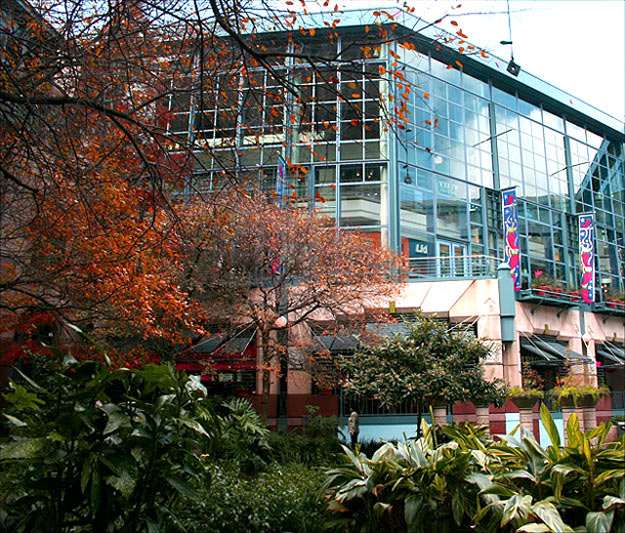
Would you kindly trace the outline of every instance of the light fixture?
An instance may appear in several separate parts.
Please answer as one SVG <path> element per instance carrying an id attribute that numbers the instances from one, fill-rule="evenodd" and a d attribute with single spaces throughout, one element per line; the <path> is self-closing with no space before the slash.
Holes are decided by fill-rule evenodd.
<path id="1" fill-rule="evenodd" d="M 438 165 L 442 164 L 443 162 L 443 157 L 440 155 L 436 155 L 434 159 L 434 163 Z"/>
<path id="2" fill-rule="evenodd" d="M 412 182 L 412 178 L 408 175 L 407 174 L 404 178 L 404 183 L 409 184 L 413 183 Z"/>
<path id="3" fill-rule="evenodd" d="M 506 71 L 516 77 L 518 76 L 521 70 L 521 66 L 516 63 L 515 63 L 513 57 L 508 64 Z"/>

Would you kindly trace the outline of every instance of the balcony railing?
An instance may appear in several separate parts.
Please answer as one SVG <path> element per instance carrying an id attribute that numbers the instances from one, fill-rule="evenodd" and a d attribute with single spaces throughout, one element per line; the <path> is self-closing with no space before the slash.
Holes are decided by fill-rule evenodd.
<path id="1" fill-rule="evenodd" d="M 497 277 L 497 268 L 502 260 L 496 257 L 484 255 L 461 255 L 455 256 L 422 257 L 405 259 L 409 279 L 430 280 L 446 279 L 491 278 Z"/>

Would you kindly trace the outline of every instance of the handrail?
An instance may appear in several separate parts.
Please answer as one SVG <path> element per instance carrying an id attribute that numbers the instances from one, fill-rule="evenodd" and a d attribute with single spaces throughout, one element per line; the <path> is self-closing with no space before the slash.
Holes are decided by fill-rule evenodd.
<path id="1" fill-rule="evenodd" d="M 473 255 L 443 256 L 415 257 L 404 258 L 408 277 L 422 279 L 441 279 L 494 278 L 497 276 L 497 268 L 502 260 L 496 257 L 482 254 L 477 254 Z"/>

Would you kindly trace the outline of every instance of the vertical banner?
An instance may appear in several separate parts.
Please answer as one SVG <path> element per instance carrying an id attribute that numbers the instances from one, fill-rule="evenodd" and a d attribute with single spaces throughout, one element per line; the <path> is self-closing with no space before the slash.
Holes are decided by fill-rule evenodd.
<path id="1" fill-rule="evenodd" d="M 581 280 L 581 295 L 584 302 L 592 304 L 595 300 L 595 274 L 594 239 L 594 214 L 581 214 L 579 217 L 579 247 Z"/>
<path id="2" fill-rule="evenodd" d="M 278 202 L 281 206 L 283 203 L 286 178 L 286 161 L 283 156 L 279 156 L 278 161 L 278 167 L 276 176 L 275 189 L 275 195 Z"/>
<path id="3" fill-rule="evenodd" d="M 504 260 L 510 267 L 512 277 L 514 281 L 514 287 L 515 291 L 519 291 L 521 286 L 520 279 L 520 255 L 518 231 L 518 219 L 516 193 L 513 186 L 513 188 L 502 190 L 503 206 L 504 244 Z"/>

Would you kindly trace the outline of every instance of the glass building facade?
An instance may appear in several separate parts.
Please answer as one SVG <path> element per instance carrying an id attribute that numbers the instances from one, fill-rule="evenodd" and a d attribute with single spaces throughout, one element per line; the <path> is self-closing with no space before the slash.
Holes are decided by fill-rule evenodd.
<path id="1" fill-rule="evenodd" d="M 489 61 L 467 58 L 449 68 L 444 52 L 414 36 L 380 45 L 362 43 L 362 29 L 330 40 L 323 37 L 298 40 L 268 39 L 267 47 L 330 59 L 313 68 L 290 57 L 277 60 L 271 73 L 261 67 L 245 76 L 226 72 L 203 96 L 202 106 L 189 94 L 173 102 L 169 132 L 186 135 L 198 148 L 197 186 L 202 190 L 216 188 L 231 170 L 270 190 L 275 182 L 280 155 L 293 165 L 289 177 L 294 203 L 316 207 L 343 227 L 367 233 L 411 260 L 413 275 L 459 278 L 475 276 L 480 257 L 502 258 L 501 189 L 515 186 L 518 200 L 522 287 L 529 288 L 537 270 L 552 275 L 568 290 L 579 287 L 577 214 L 594 212 L 596 223 L 596 287 L 621 292 L 625 289 L 625 193 L 623 127 L 604 123 L 587 113 L 587 106 L 569 105 L 545 91 L 546 83 L 526 84 L 532 77 L 514 79 Z M 282 87 L 287 79 L 296 90 L 287 94 Z M 451 258 L 446 262 L 428 262 L 426 258 Z"/>

